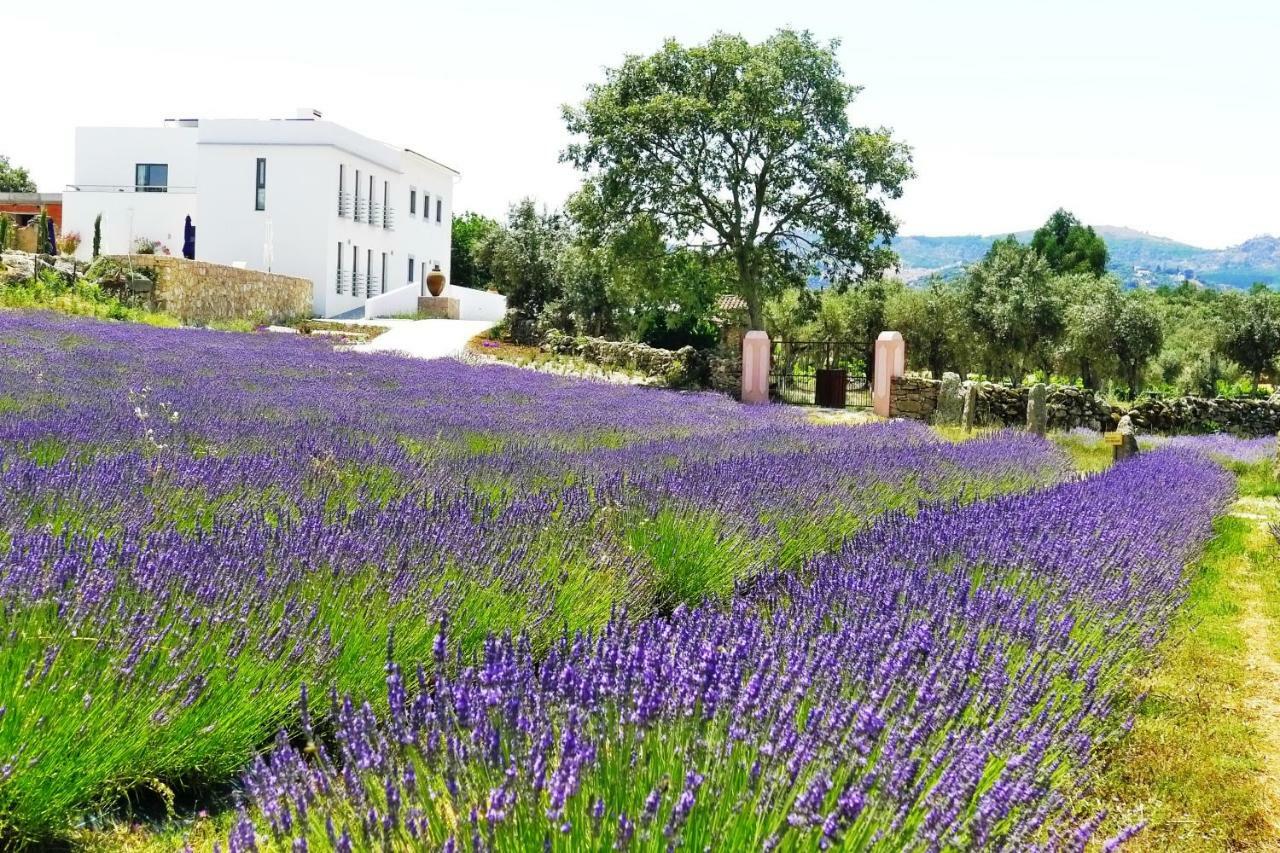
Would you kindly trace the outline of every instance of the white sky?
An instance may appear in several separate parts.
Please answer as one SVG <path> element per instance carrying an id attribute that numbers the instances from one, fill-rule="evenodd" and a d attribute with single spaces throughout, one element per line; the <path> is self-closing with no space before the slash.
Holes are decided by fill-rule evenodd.
<path id="1" fill-rule="evenodd" d="M 0 152 L 30 169 L 42 190 L 58 191 L 73 178 L 73 128 L 78 125 L 155 125 L 166 117 L 282 117 L 305 105 L 368 135 L 422 151 L 463 171 L 456 206 L 501 217 L 510 203 L 527 194 L 556 206 L 577 186 L 577 175 L 557 160 L 566 138 L 558 109 L 628 52 L 652 52 L 667 35 L 695 43 L 719 29 L 758 39 L 780 26 L 808 27 L 822 38 L 838 37 L 847 79 L 866 87 L 853 112 L 856 123 L 889 126 L 914 148 L 918 174 L 895 209 L 905 234 L 995 233 L 1036 226 L 1061 204 L 1091 223 L 1128 226 L 1208 247 L 1232 244 L 1262 232 L 1280 233 L 1280 4 L 1271 0 L 1006 2 L 1002 0 L 866 2 L 626 2 L 401 2 L 313 3 L 61 0 L 6 3 L 0 26 L 3 33 L 7 102 L 0 114 Z"/>

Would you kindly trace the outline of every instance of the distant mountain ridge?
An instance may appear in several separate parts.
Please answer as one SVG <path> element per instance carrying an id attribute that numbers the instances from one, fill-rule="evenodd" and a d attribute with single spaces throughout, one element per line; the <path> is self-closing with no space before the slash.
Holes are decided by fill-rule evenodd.
<path id="1" fill-rule="evenodd" d="M 1280 238 L 1268 235 L 1254 237 L 1236 246 L 1218 250 L 1206 249 L 1124 227 L 1094 226 L 1107 244 L 1109 253 L 1108 270 L 1130 285 L 1174 284 L 1188 279 L 1215 286 L 1246 288 L 1257 282 L 1280 287 Z M 892 243 L 902 262 L 901 274 L 907 281 L 917 281 L 933 275 L 948 277 L 959 273 L 964 267 L 981 259 L 994 241 L 1008 235 L 921 236 L 901 236 Z M 1029 242 L 1034 231 L 1028 230 L 1013 233 L 1022 242 Z"/>

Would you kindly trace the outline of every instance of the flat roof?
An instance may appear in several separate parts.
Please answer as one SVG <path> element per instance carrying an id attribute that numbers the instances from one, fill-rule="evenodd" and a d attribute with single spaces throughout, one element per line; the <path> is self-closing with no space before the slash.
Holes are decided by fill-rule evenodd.
<path id="1" fill-rule="evenodd" d="M 19 204 L 39 204 L 62 203 L 62 193 L 50 193 L 38 192 L 32 193 L 10 192 L 0 192 L 0 203 Z"/>

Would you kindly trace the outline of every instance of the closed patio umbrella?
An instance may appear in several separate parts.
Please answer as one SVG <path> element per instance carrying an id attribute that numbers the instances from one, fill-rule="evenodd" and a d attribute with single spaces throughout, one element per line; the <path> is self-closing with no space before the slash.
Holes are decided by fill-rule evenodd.
<path id="1" fill-rule="evenodd" d="M 184 258 L 191 259 L 195 259 L 195 227 L 192 223 L 190 215 L 185 216 L 184 233 L 184 239 L 182 253 Z"/>

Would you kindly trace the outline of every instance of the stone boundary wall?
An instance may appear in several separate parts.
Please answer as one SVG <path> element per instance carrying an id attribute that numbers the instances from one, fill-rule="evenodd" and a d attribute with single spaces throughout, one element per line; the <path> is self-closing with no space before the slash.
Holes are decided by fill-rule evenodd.
<path id="1" fill-rule="evenodd" d="M 942 381 L 908 376 L 899 376 L 891 378 L 890 397 L 890 417 L 900 417 L 928 421 L 932 420 L 938 405 Z"/>
<path id="2" fill-rule="evenodd" d="M 674 351 L 652 347 L 642 343 L 610 340 L 585 336 L 571 336 L 551 328 L 545 335 L 542 349 L 557 354 L 578 356 L 589 363 L 608 368 L 626 368 L 657 379 L 672 387 L 707 387 L 709 383 L 709 354 L 688 346 Z"/>
<path id="3" fill-rule="evenodd" d="M 155 288 L 153 294 L 157 309 L 191 323 L 240 320 L 269 323 L 311 317 L 313 313 L 313 284 L 307 279 L 163 255 L 110 256 L 120 264 L 131 264 L 135 269 L 155 271 Z"/>
<path id="4" fill-rule="evenodd" d="M 1269 400 L 1253 399 L 1183 397 L 1169 400 L 1142 399 L 1127 409 L 1109 404 L 1094 392 L 1071 386 L 1050 386 L 1047 395 L 1047 423 L 1050 430 L 1090 429 L 1100 431 L 1113 431 L 1126 412 L 1135 427 L 1149 432 L 1198 434 L 1227 431 L 1255 437 L 1280 433 L 1280 395 Z M 962 401 L 970 385 L 976 387 L 975 427 L 1026 427 L 1029 387 L 1015 387 L 989 382 L 964 382 L 959 385 L 958 393 Z M 902 375 L 891 380 L 890 416 L 916 419 L 928 422 L 941 421 L 937 414 L 943 381 Z"/>
<path id="5" fill-rule="evenodd" d="M 1046 408 L 1048 429 L 1067 430 L 1081 427 L 1100 431 L 1113 430 L 1123 412 L 1112 407 L 1094 393 L 1071 386 L 1052 386 L 1048 388 Z M 969 387 L 975 387 L 974 425 L 984 427 L 1025 427 L 1030 387 L 1014 387 L 995 383 L 966 381 L 955 386 L 960 400 L 953 402 L 950 411 L 960 413 Z M 890 402 L 890 416 L 935 422 L 943 384 L 941 380 L 905 376 L 892 379 Z M 958 424 L 960 419 L 954 416 L 951 422 Z"/>
<path id="6" fill-rule="evenodd" d="M 1142 399 L 1129 409 L 1131 423 L 1144 430 L 1173 433 L 1207 433 L 1224 431 L 1258 437 L 1280 433 L 1280 397 L 1274 396 L 1270 399 L 1185 397 L 1168 400 Z"/>

